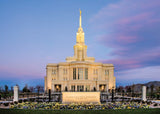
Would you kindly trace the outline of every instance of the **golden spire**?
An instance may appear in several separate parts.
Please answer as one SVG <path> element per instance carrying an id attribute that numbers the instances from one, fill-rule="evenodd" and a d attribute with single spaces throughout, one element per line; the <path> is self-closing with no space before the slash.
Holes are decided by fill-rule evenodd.
<path id="1" fill-rule="evenodd" d="M 81 20 L 81 11 L 80 9 L 80 15 L 79 22 L 79 26 L 80 28 L 82 23 Z"/>

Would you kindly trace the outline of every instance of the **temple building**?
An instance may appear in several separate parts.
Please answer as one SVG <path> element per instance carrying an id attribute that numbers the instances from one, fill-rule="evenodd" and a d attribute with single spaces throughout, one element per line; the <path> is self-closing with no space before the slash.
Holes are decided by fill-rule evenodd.
<path id="1" fill-rule="evenodd" d="M 45 85 L 45 90 L 47 93 L 50 88 L 52 93 L 56 92 L 67 91 L 97 91 L 106 92 L 110 89 L 115 88 L 115 83 L 114 68 L 113 64 L 105 64 L 97 62 L 95 62 L 95 58 L 93 57 L 88 57 L 87 54 L 87 45 L 85 45 L 85 41 L 83 27 L 82 29 L 81 10 L 80 12 L 79 23 L 79 27 L 76 36 L 76 43 L 74 46 L 74 56 L 72 57 L 68 57 L 66 58 L 66 62 L 61 62 L 57 64 L 53 63 L 51 63 L 47 64 L 46 68 Z"/>

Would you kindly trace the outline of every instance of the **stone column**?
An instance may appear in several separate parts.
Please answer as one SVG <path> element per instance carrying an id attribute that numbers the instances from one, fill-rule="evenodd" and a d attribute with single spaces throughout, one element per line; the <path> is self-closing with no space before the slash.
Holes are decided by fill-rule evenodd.
<path id="1" fill-rule="evenodd" d="M 106 84 L 106 91 L 108 94 L 108 84 Z"/>
<path id="2" fill-rule="evenodd" d="M 53 82 L 52 84 L 51 93 L 54 93 L 55 91 L 55 86 Z"/>
<path id="3" fill-rule="evenodd" d="M 77 83 L 75 86 L 75 90 L 77 93 Z"/>
<path id="4" fill-rule="evenodd" d="M 14 86 L 14 97 L 13 101 L 14 101 L 18 102 L 18 86 Z"/>
<path id="5" fill-rule="evenodd" d="M 99 84 L 98 82 L 96 86 L 98 87 L 96 87 L 96 91 L 99 91 Z"/>
<path id="6" fill-rule="evenodd" d="M 64 84 L 61 84 L 61 91 L 64 91 Z"/>
<path id="7" fill-rule="evenodd" d="M 146 101 L 147 100 L 146 97 L 146 86 L 142 86 L 142 101 Z"/>

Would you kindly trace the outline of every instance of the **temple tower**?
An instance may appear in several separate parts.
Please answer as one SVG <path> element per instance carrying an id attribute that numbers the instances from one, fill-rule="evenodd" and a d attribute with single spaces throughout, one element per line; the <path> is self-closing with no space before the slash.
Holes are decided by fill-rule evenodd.
<path id="1" fill-rule="evenodd" d="M 82 26 L 81 11 L 80 9 L 79 25 L 79 26 L 76 36 L 76 44 L 74 46 L 74 56 L 72 57 L 67 57 L 66 60 L 67 62 L 78 61 L 85 61 L 94 62 L 95 61 L 94 57 L 87 57 L 87 45 L 85 45 L 84 34 Z"/>

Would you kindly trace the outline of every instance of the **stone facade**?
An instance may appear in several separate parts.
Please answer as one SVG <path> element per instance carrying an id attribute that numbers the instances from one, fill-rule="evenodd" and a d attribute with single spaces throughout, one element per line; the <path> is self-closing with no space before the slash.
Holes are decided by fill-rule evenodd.
<path id="1" fill-rule="evenodd" d="M 80 13 L 80 22 L 79 28 L 77 34 L 76 41 L 76 45 L 74 45 L 74 56 L 72 57 L 68 57 L 66 58 L 66 62 L 55 64 L 51 64 L 53 63 L 48 64 L 46 68 L 45 85 L 45 89 L 46 93 L 50 88 L 53 94 L 53 92 L 70 91 L 108 91 L 108 89 L 116 88 L 115 87 L 114 67 L 113 64 L 106 64 L 95 62 L 93 61 L 95 61 L 94 57 L 87 57 L 87 46 L 85 45 L 84 34 L 83 30 L 81 26 L 81 10 Z"/>

